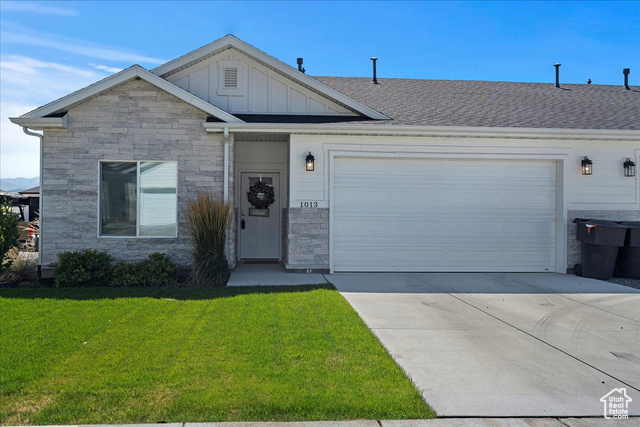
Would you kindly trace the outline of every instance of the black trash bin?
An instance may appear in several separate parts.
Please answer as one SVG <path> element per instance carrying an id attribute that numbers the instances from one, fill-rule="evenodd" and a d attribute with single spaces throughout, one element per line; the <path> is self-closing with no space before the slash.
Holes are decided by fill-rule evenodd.
<path id="1" fill-rule="evenodd" d="M 622 225 L 628 228 L 626 236 L 625 245 L 619 249 L 617 263 L 618 272 L 620 277 L 636 279 L 640 279 L 640 221 L 633 221 L 631 222 L 623 222 Z"/>
<path id="2" fill-rule="evenodd" d="M 576 264 L 574 268 L 575 275 L 604 280 L 611 278 L 614 272 L 619 248 L 624 245 L 627 228 L 612 221 L 604 220 L 586 220 L 576 219 L 577 227 L 577 240 L 581 242 L 581 264 Z"/>

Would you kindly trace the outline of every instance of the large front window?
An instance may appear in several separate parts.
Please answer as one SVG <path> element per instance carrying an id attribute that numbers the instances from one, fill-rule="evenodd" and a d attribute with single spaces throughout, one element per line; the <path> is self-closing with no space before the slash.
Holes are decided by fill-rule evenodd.
<path id="1" fill-rule="evenodd" d="M 100 235 L 107 236 L 170 237 L 176 237 L 177 229 L 177 164 L 173 162 L 102 162 L 100 174 L 101 184 L 100 207 Z"/>

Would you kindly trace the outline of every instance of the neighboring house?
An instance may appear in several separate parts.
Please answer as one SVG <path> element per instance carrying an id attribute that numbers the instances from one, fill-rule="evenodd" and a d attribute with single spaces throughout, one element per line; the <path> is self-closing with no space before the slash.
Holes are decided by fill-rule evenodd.
<path id="1" fill-rule="evenodd" d="M 19 193 L 28 203 L 29 208 L 28 217 L 28 221 L 33 221 L 37 219 L 39 211 L 40 186 L 36 186 L 19 192 Z"/>
<path id="2" fill-rule="evenodd" d="M 311 77 L 230 35 L 150 71 L 136 65 L 11 121 L 28 129 L 44 130 L 42 170 L 42 264 L 46 267 L 61 251 L 91 248 L 106 250 L 118 259 L 137 260 L 159 250 L 182 264 L 191 261 L 182 207 L 200 191 L 210 191 L 234 204 L 235 213 L 229 235 L 229 258 L 232 265 L 238 260 L 281 260 L 287 269 L 346 271 L 492 271 L 565 272 L 579 261 L 580 251 L 572 221 L 575 217 L 640 220 L 639 177 L 626 177 L 622 166 L 627 159 L 637 163 L 640 155 L 640 90 L 636 87 L 593 85 L 563 85 L 497 82 L 390 79 Z M 269 195 L 254 185 L 260 180 L 274 187 L 274 202 L 267 210 L 252 208 L 246 195 L 251 188 L 261 200 Z M 581 161 L 587 156 L 592 162 L 592 175 L 581 174 Z"/>

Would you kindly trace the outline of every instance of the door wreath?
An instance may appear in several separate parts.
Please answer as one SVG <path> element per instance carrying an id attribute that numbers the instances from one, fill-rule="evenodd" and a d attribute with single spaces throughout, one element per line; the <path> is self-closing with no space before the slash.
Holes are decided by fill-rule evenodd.
<path id="1" fill-rule="evenodd" d="M 275 195 L 273 186 L 269 185 L 261 181 L 259 181 L 249 186 L 249 190 L 247 193 L 248 200 L 250 204 L 254 207 L 258 209 L 266 209 L 275 202 Z"/>

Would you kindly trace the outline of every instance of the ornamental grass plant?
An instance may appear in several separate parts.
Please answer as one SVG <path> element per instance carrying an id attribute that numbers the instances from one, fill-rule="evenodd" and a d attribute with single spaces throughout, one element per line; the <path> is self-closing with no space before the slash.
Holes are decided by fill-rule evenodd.
<path id="1" fill-rule="evenodd" d="M 193 262 L 191 274 L 191 280 L 195 285 L 212 286 L 226 286 L 230 273 L 225 253 L 226 243 L 226 232 L 231 216 L 231 204 L 217 199 L 209 192 L 197 194 L 196 200 L 189 200 L 183 210 L 192 247 Z"/>

